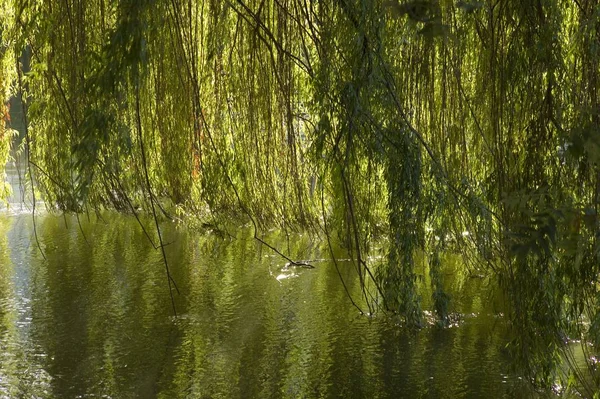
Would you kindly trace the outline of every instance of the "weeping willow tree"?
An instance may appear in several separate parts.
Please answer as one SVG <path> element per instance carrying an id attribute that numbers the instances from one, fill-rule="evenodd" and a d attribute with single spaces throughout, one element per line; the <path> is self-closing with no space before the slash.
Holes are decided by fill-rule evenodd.
<path id="1" fill-rule="evenodd" d="M 573 358 L 565 337 L 580 338 L 586 358 L 592 359 L 591 344 L 600 344 L 600 265 L 599 258 L 600 133 L 599 114 L 600 6 L 596 0 L 476 1 L 424 0 L 407 1 L 345 0 L 315 2 L 303 0 L 119 0 L 68 0 L 62 1 L 6 0 L 0 1 L 0 94 L 5 101 L 10 94 L 24 97 L 27 119 L 26 143 L 30 178 L 50 209 L 81 212 L 108 207 L 136 214 L 142 209 L 157 220 L 172 213 L 216 224 L 229 219 L 252 223 L 257 240 L 266 228 L 312 231 L 347 246 L 364 290 L 360 302 L 371 313 L 378 305 L 419 326 L 422 316 L 415 262 L 420 252 L 428 259 L 436 314 L 442 323 L 446 320 L 449 300 L 442 283 L 443 253 L 459 250 L 468 269 L 488 272 L 505 292 L 516 339 L 512 344 L 516 358 L 534 382 L 547 387 L 558 377 L 559 363 Z M 591 360 L 589 373 L 575 367 L 564 377 L 591 394 L 600 384 Z M 0 125 L 0 155 L 6 160 L 9 140 L 5 127 Z M 386 261 L 375 263 L 369 256 L 383 241 Z M 27 48 L 32 70 L 24 74 L 20 58 Z"/>

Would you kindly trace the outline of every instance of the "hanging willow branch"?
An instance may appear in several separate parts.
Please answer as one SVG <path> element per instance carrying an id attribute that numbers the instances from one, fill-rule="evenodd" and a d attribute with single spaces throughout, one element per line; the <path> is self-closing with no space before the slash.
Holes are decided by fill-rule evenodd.
<path id="1" fill-rule="evenodd" d="M 180 293 L 176 283 L 171 274 L 161 232 L 157 216 L 152 189 L 148 172 L 142 129 L 140 108 L 139 85 L 136 90 L 136 124 L 141 155 L 142 166 L 152 213 L 159 241 L 159 245 L 164 263 L 168 283 L 169 291 L 172 307 L 175 317 L 177 317 L 177 312 L 172 288 L 174 287 L 178 294 Z"/>
<path id="2" fill-rule="evenodd" d="M 42 257 L 46 260 L 46 256 L 41 246 L 37 232 L 36 219 L 36 198 L 35 191 L 36 187 L 34 183 L 34 177 L 32 169 L 31 154 L 31 139 L 29 133 L 29 126 L 27 115 L 27 105 L 23 96 L 24 88 L 22 76 L 22 71 L 19 59 L 16 57 L 16 63 L 19 91 L 19 98 L 22 105 L 24 129 L 25 129 L 26 151 L 27 155 L 28 171 L 30 182 L 32 197 L 32 222 L 34 235 L 36 243 Z"/>

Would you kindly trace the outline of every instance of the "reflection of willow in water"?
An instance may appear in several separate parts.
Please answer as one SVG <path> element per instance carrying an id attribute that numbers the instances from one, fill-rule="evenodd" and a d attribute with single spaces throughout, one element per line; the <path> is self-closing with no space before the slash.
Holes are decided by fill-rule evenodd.
<path id="1" fill-rule="evenodd" d="M 129 219 L 113 219 L 111 224 L 93 223 L 82 223 L 83 229 L 81 233 L 75 226 L 65 229 L 63 219 L 47 216 L 40 224 L 40 233 L 47 260 L 31 262 L 32 273 L 39 275 L 39 281 L 34 286 L 33 318 L 32 327 L 33 335 L 48 355 L 46 369 L 51 375 L 62 376 L 54 382 L 55 397 L 76 397 L 93 391 L 98 396 L 120 393 L 119 397 L 148 397 L 154 389 L 154 384 L 162 366 L 168 341 L 169 309 L 164 300 L 165 293 L 159 259 L 144 238 L 142 231 Z M 74 218 L 68 218 L 68 224 L 75 223 Z"/>
<path id="2" fill-rule="evenodd" d="M 417 334 L 401 328 L 395 323 L 400 321 L 361 316 L 354 308 L 349 307 L 334 267 L 330 262 L 322 263 L 317 269 L 302 272 L 297 278 L 278 281 L 265 269 L 273 267 L 273 258 L 261 254 L 251 240 L 236 241 L 228 245 L 210 238 L 201 238 L 199 243 L 191 243 L 190 258 L 193 268 L 189 276 L 189 300 L 186 315 L 178 322 L 182 330 L 181 343 L 173 354 L 175 361 L 172 380 L 163 375 L 163 380 L 170 382 L 160 397 L 167 398 L 189 397 L 249 397 L 272 398 L 323 397 L 417 397 L 428 394 L 434 397 L 460 397 L 470 392 L 493 397 L 517 397 L 510 390 L 504 391 L 490 384 L 490 379 L 500 384 L 514 378 L 504 374 L 501 360 L 507 356 L 500 351 L 506 342 L 503 337 L 505 324 L 490 307 L 483 306 L 491 296 L 478 284 L 463 283 L 469 295 L 464 300 L 470 313 L 482 314 L 480 318 L 463 319 L 451 329 L 428 328 Z M 360 293 L 359 280 L 348 270 L 345 277 L 353 294 Z M 518 392 L 525 388 L 513 380 L 511 384 Z M 321 257 L 323 253 L 315 252 L 312 256 Z M 239 254 L 246 254 L 240 263 Z"/>
<path id="3" fill-rule="evenodd" d="M 455 299 L 453 313 L 464 315 L 450 328 L 439 328 L 433 323 L 420 331 L 403 329 L 400 317 L 366 316 L 349 305 L 334 264 L 324 260 L 314 269 L 298 269 L 297 277 L 277 281 L 272 272 L 284 267 L 284 261 L 261 247 L 246 229 L 229 241 L 212 235 L 201 235 L 167 224 L 164 237 L 171 243 L 167 248 L 182 295 L 176 297 L 180 316 L 172 317 L 159 254 L 152 248 L 134 218 L 107 213 L 103 216 L 112 223 L 82 218 L 80 231 L 75 217 L 43 216 L 39 226 L 41 242 L 47 256 L 45 261 L 32 243 L 30 224 L 11 230 L 0 244 L 16 250 L 2 262 L 12 267 L 2 269 L 1 298 L 17 299 L 14 283 L 27 287 L 30 303 L 2 307 L 1 343 L 3 359 L 12 360 L 0 363 L 0 386 L 41 398 L 88 397 L 230 398 L 235 397 L 279 398 L 316 397 L 457 397 L 466 396 L 513 397 L 511 389 L 522 389 L 515 377 L 508 374 L 505 386 L 502 379 L 509 365 L 503 349 L 507 339 L 506 322 L 491 304 L 494 291 L 477 279 L 464 278 L 459 289 L 448 281 L 449 292 Z M 352 270 L 345 267 L 343 276 L 352 295 L 360 293 L 360 281 Z M 302 258 L 323 259 L 329 254 L 326 244 L 307 253 L 292 253 Z M 26 335 L 19 335 L 19 316 L 29 306 L 29 324 Z M 290 242 L 292 251 L 307 248 L 310 238 L 297 235 Z M 33 376 L 51 376 L 27 386 L 26 368 Z M 271 241 L 284 246 L 283 236 L 271 235 Z M 19 216 L 14 224 L 30 222 L 28 216 Z M 26 274 L 27 285 L 19 279 Z M 453 269 L 444 275 L 451 279 Z"/>

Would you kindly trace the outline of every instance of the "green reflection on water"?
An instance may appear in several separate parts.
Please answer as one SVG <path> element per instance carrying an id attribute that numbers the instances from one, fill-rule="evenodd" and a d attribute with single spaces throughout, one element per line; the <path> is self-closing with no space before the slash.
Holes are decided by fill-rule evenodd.
<path id="1" fill-rule="evenodd" d="M 40 216 L 38 230 L 46 259 L 42 258 L 32 237 L 31 220 L 29 215 L 0 217 L 0 397 L 76 398 L 81 397 L 144 398 L 297 398 L 530 397 L 516 377 L 507 375 L 509 362 L 502 349 L 507 335 L 492 292 L 483 280 L 463 277 L 448 268 L 445 284 L 453 298 L 455 321 L 453 328 L 441 329 L 432 325 L 416 333 L 405 330 L 390 318 L 361 316 L 348 300 L 332 263 L 325 261 L 316 262 L 316 269 L 285 270 L 283 259 L 272 255 L 242 230 L 234 240 L 196 234 L 165 223 L 164 234 L 169 262 L 182 295 L 175 296 L 180 318 L 173 318 L 162 257 L 151 245 L 133 218 L 109 213 L 101 220 L 81 220 L 81 231 L 74 217 Z M 328 251 L 311 242 L 309 238 L 299 236 L 290 241 L 293 257 L 310 247 L 302 256 L 320 260 L 328 257 Z M 341 271 L 350 291 L 359 298 L 359 287 L 350 262 L 340 262 Z M 427 287 L 428 272 L 423 271 L 423 287 Z"/>

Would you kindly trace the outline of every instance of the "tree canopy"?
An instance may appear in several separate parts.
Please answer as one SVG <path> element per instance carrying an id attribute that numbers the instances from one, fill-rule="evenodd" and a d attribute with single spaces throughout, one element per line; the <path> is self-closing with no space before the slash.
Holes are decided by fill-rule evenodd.
<path id="1" fill-rule="evenodd" d="M 228 219 L 251 222 L 258 238 L 265 229 L 306 230 L 343 243 L 352 253 L 364 290 L 363 302 L 370 312 L 379 304 L 417 326 L 421 317 L 415 262 L 420 253 L 428 260 L 436 313 L 443 323 L 449 302 L 439 275 L 446 251 L 460 251 L 469 269 L 490 273 L 505 292 L 515 333 L 514 353 L 536 383 L 549 385 L 566 350 L 565 336 L 580 338 L 585 351 L 600 343 L 600 222 L 598 215 L 600 188 L 600 4 L 596 0 L 474 1 L 430 0 L 338 0 L 326 1 L 292 0 L 0 0 L 0 95 L 4 105 L 12 94 L 23 98 L 27 121 L 22 148 L 27 152 L 29 180 L 51 209 L 80 212 L 106 207 L 128 212 L 168 213 L 217 225 Z M 6 124 L 0 124 L 0 156 L 6 161 L 10 140 L 7 106 L 2 108 Z M 584 377 L 572 369 L 584 391 L 600 386 L 600 374 Z M 384 245 L 385 261 L 375 264 L 368 256 L 378 245 Z"/>

